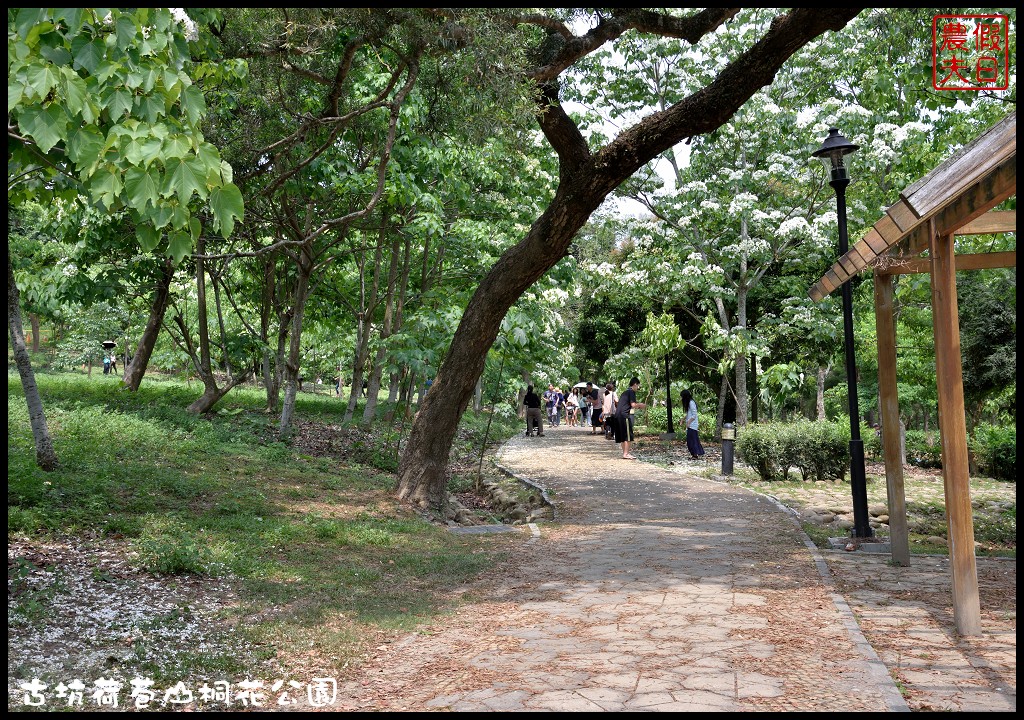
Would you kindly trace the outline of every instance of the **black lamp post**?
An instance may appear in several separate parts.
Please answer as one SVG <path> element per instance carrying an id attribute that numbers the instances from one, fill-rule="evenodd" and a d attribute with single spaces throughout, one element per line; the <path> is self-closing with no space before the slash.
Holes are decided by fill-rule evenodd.
<path id="1" fill-rule="evenodd" d="M 666 354 L 665 359 L 666 370 L 667 410 L 667 435 L 674 435 L 672 399 L 671 393 L 670 366 L 668 354 Z"/>
<path id="2" fill-rule="evenodd" d="M 863 442 L 860 436 L 860 420 L 857 395 L 851 286 L 848 280 L 841 285 L 844 328 L 844 340 L 851 436 L 849 445 L 851 460 L 851 487 L 854 516 L 853 536 L 863 538 L 874 535 L 869 523 L 866 489 L 866 480 Z M 836 191 L 840 258 L 848 251 L 847 217 L 845 191 L 850 182 L 850 177 L 843 161 L 844 156 L 857 150 L 859 146 L 851 143 L 839 133 L 838 128 L 831 128 L 828 136 L 813 156 L 824 160 L 831 173 L 830 185 Z"/>

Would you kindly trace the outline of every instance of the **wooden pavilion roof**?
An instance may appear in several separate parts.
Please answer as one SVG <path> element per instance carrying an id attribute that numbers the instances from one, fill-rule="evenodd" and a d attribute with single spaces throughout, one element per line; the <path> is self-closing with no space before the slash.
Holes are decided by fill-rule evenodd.
<path id="1" fill-rule="evenodd" d="M 854 244 L 810 289 L 809 294 L 813 301 L 820 301 L 859 272 L 869 268 L 884 268 L 895 274 L 903 272 L 921 272 L 922 261 L 914 258 L 928 248 L 929 227 L 934 220 L 936 233 L 983 234 L 1016 231 L 1015 211 L 988 213 L 991 209 L 1016 193 L 1016 115 L 1015 111 L 901 193 L 900 201 L 888 209 L 860 241 Z M 961 256 L 956 263 L 959 268 L 1003 267 L 1015 265 L 1015 251 L 1011 253 L 991 253 L 991 257 Z"/>

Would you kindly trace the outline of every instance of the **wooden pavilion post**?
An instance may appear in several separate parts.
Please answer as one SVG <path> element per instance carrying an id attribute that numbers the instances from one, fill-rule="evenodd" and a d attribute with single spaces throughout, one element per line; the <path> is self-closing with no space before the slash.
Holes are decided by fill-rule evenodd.
<path id="1" fill-rule="evenodd" d="M 960 635 L 981 635 L 981 625 L 968 464 L 966 421 L 965 416 L 953 238 L 952 232 L 940 234 L 933 219 L 929 226 L 933 320 L 942 461 L 953 588 L 954 623 Z"/>
<path id="2" fill-rule="evenodd" d="M 889 533 L 891 558 L 894 563 L 905 567 L 910 565 L 909 535 L 906 509 L 899 412 L 896 365 L 896 337 L 893 301 L 893 276 L 875 271 L 874 276 L 874 292 L 878 364 L 879 405 L 882 428 L 882 437 L 885 465 L 889 518 Z"/>

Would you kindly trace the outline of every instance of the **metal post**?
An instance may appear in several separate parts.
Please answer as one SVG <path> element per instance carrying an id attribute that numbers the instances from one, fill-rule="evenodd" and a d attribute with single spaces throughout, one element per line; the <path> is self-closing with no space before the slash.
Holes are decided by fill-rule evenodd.
<path id="1" fill-rule="evenodd" d="M 665 358 L 666 372 L 667 408 L 667 434 L 674 435 L 671 384 L 669 371 L 670 370 L 668 354 Z"/>
<path id="2" fill-rule="evenodd" d="M 722 441 L 722 474 L 729 476 L 733 475 L 734 463 L 734 449 L 736 433 L 733 423 L 723 423 L 721 435 Z"/>
<path id="3" fill-rule="evenodd" d="M 849 281 L 842 283 L 842 295 L 845 360 L 846 366 L 851 437 L 849 445 L 851 460 L 851 488 L 854 518 L 853 536 L 862 538 L 873 537 L 873 531 L 870 526 L 866 490 L 866 479 L 863 442 L 860 436 L 860 421 L 857 392 L 852 302 L 852 290 Z M 845 190 L 850 181 L 845 171 L 833 171 L 830 184 L 836 191 L 839 238 L 839 257 L 844 256 L 848 250 L 847 214 L 845 196 Z"/>

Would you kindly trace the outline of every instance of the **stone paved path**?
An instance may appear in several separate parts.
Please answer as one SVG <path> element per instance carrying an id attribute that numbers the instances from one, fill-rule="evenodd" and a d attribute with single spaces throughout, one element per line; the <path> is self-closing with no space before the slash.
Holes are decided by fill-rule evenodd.
<path id="1" fill-rule="evenodd" d="M 498 455 L 500 464 L 551 489 L 557 508 L 555 523 L 540 525 L 538 535 L 525 532 L 517 546 L 518 571 L 431 629 L 379 650 L 359 687 L 347 687 L 349 706 L 391 710 L 507 711 L 904 711 L 908 709 L 887 671 L 864 640 L 845 605 L 824 580 L 795 522 L 768 499 L 735 487 L 670 472 L 642 462 L 623 460 L 617 446 L 578 428 L 551 428 L 544 438 L 513 438 Z"/>

